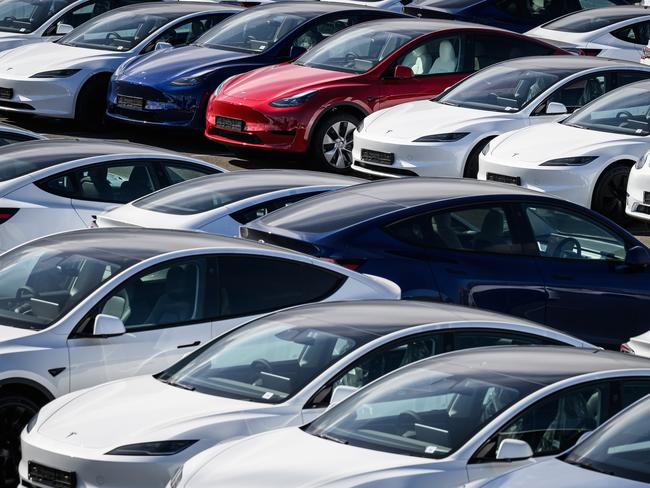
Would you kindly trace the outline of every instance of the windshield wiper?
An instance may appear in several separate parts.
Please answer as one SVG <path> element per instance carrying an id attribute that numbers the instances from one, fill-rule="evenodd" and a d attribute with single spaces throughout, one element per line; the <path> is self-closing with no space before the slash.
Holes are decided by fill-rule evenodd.
<path id="1" fill-rule="evenodd" d="M 615 476 L 615 472 L 605 470 L 597 467 L 592 464 L 583 462 L 564 460 L 569 464 L 574 465 L 581 468 L 599 473 L 608 475 Z"/>
<path id="2" fill-rule="evenodd" d="M 160 381 L 171 386 L 183 389 L 190 391 L 195 391 L 195 387 L 189 385 L 185 385 L 180 383 L 171 381 L 166 379 L 158 378 L 156 378 Z"/>
<path id="3" fill-rule="evenodd" d="M 337 443 L 345 445 L 349 444 L 349 442 L 345 440 L 337 438 L 327 434 L 321 434 L 317 436 L 319 437 L 328 440 L 333 441 Z"/>

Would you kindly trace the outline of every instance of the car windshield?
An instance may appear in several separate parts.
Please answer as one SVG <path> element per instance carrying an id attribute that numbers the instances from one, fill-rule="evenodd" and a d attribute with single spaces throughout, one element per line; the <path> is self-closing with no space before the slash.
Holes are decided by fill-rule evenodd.
<path id="1" fill-rule="evenodd" d="M 402 46 L 422 34 L 415 30 L 397 29 L 388 31 L 384 30 L 378 31 L 377 26 L 360 26 L 342 32 L 314 47 L 298 59 L 295 64 L 329 70 L 353 73 L 363 73 L 372 69 Z"/>
<path id="2" fill-rule="evenodd" d="M 0 325 L 39 330 L 47 328 L 72 309 L 103 283 L 128 267 L 138 261 L 100 249 L 95 248 L 86 241 L 84 246 L 57 239 L 45 238 L 20 247 L 0 256 Z"/>
<path id="3" fill-rule="evenodd" d="M 24 34 L 32 32 L 37 29 L 58 12 L 71 4 L 75 0 L 3 0 L 0 4 L 0 31 Z"/>
<path id="4" fill-rule="evenodd" d="M 566 119 L 562 123 L 569 126 L 592 130 L 635 136 L 648 136 L 650 132 L 650 93 L 645 84 L 641 87 L 636 84 L 618 89 L 596 100 Z"/>
<path id="5" fill-rule="evenodd" d="M 70 46 L 111 51 L 128 51 L 134 48 L 155 31 L 183 14 L 155 15 L 135 15 L 131 9 L 118 12 L 109 12 L 83 24 L 62 39 L 59 43 Z"/>
<path id="6" fill-rule="evenodd" d="M 326 323 L 312 318 L 295 315 L 278 321 L 272 317 L 259 319 L 225 336 L 206 348 L 187 358 L 159 376 L 160 380 L 208 394 L 265 403 L 280 403 L 294 395 L 331 365 L 364 344 L 375 338 L 376 334 L 352 327 Z"/>
<path id="7" fill-rule="evenodd" d="M 474 434 L 502 411 L 541 386 L 533 383 L 485 369 L 479 370 L 446 361 L 427 361 L 397 371 L 379 380 L 325 413 L 305 429 L 310 434 L 342 443 L 374 450 L 435 459 L 445 458 L 457 450 Z"/>
<path id="8" fill-rule="evenodd" d="M 207 32 L 197 40 L 196 44 L 202 46 L 218 49 L 251 53 L 262 53 L 270 48 L 286 35 L 307 21 L 316 16 L 319 12 L 281 13 L 274 13 L 266 9 L 254 9 L 247 12 L 234 16 Z"/>
<path id="9" fill-rule="evenodd" d="M 566 16 L 553 21 L 543 26 L 546 29 L 565 32 L 582 33 L 594 31 L 626 20 L 644 16 L 647 12 L 634 6 L 625 13 L 617 9 L 613 12 L 608 12 L 607 10 L 597 11 L 590 9 Z"/>
<path id="10" fill-rule="evenodd" d="M 486 69 L 458 84 L 440 97 L 433 100 L 444 104 L 475 109 L 503 112 L 517 112 L 524 108 L 546 90 L 568 76 L 575 73 L 575 69 L 563 69 L 525 70 L 501 66 L 496 66 Z"/>
<path id="11" fill-rule="evenodd" d="M 142 198 L 132 204 L 136 207 L 155 212 L 178 215 L 191 215 L 216 209 L 234 202 L 284 188 L 288 186 L 279 184 L 272 185 L 266 184 L 243 185 L 240 179 L 223 178 L 211 176 L 207 176 L 178 184 Z"/>
<path id="12" fill-rule="evenodd" d="M 612 422 L 603 427 L 577 446 L 567 455 L 562 459 L 566 462 L 593 471 L 604 473 L 611 476 L 637 481 L 641 483 L 650 483 L 650 465 L 648 461 L 650 457 L 650 417 L 648 410 L 650 402 L 646 399 L 627 410 Z M 612 486 L 617 486 L 616 482 L 612 481 Z"/>

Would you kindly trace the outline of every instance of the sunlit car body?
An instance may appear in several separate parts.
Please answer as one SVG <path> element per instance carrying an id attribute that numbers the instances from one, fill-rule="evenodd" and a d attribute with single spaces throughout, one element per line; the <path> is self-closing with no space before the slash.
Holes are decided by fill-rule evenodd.
<path id="1" fill-rule="evenodd" d="M 71 140 L 59 139 L 14 144 L 0 148 L 0 251 L 5 251 L 27 241 L 54 233 L 86 228 L 92 225 L 94 215 L 176 183 L 201 176 L 223 172 L 222 168 L 169 151 L 133 144 L 86 140 Z"/>
<path id="2" fill-rule="evenodd" d="M 650 69 L 645 69 L 637 63 L 571 56 L 555 57 L 525 57 L 486 68 L 475 75 L 462 81 L 440 96 L 431 100 L 408 103 L 374 113 L 364 119 L 362 128 L 354 133 L 353 170 L 374 175 L 395 177 L 406 176 L 477 177 L 479 154 L 491 139 L 508 131 L 562 119 L 585 104 L 614 89 L 628 83 L 650 78 Z"/>
<path id="3" fill-rule="evenodd" d="M 258 170 L 254 171 L 236 171 L 177 184 L 169 188 L 99 215 L 96 220 L 98 227 L 134 226 L 199 231 L 238 237 L 240 226 L 278 209 L 323 192 L 335 190 L 365 181 L 360 179 L 344 176 L 296 170 Z"/>
<path id="4" fill-rule="evenodd" d="M 531 30 L 525 34 L 547 41 L 577 54 L 639 62 L 650 31 L 650 12 L 644 8 L 636 5 L 632 6 L 611 7 L 585 10 L 564 16 Z"/>
<path id="5" fill-rule="evenodd" d="M 23 128 L 7 124 L 0 124 L 0 146 L 22 142 L 37 140 L 44 140 L 48 137 Z"/>
<path id="6" fill-rule="evenodd" d="M 301 155 L 308 154 L 311 161 L 322 169 L 333 171 L 346 171 L 351 164 L 352 134 L 363 117 L 376 110 L 411 101 L 431 98 L 478 69 L 498 61 L 528 55 L 560 54 L 560 50 L 540 41 L 484 26 L 456 22 L 412 19 L 384 19 L 351 28 L 320 44 L 292 63 L 262 68 L 228 80 L 212 96 L 208 105 L 206 136 L 237 150 L 262 150 Z"/>
<path id="7" fill-rule="evenodd" d="M 650 399 L 646 398 L 629 407 L 596 430 L 574 448 L 555 459 L 517 470 L 486 482 L 482 481 L 468 484 L 463 488 L 518 488 L 522 487 L 537 488 L 552 486 L 559 488 L 589 487 L 594 488 L 647 488 L 650 484 L 650 471 L 646 461 L 649 455 L 648 448 L 650 441 L 647 428 L 650 417 Z"/>
<path id="8" fill-rule="evenodd" d="M 640 219 L 650 221 L 650 152 L 648 152 L 631 168 L 627 185 L 626 198 L 626 213 L 631 216 Z"/>
<path id="9" fill-rule="evenodd" d="M 245 241 L 196 232 L 123 228 L 119 229 L 94 229 L 63 233 L 32 241 L 0 256 L 0 401 L 0 419 L 13 419 L 3 432 L 2 466 L 9 470 L 17 464 L 19 432 L 39 407 L 56 397 L 112 380 L 161 371 L 210 340 L 264 313 L 308 302 L 360 299 L 396 299 L 400 297 L 399 288 L 388 281 L 359 274 L 301 254 Z"/>
<path id="10" fill-rule="evenodd" d="M 406 366 L 374 382 L 330 409 L 317 419 L 300 428 L 286 428 L 218 445 L 189 460 L 168 485 L 180 488 L 205 488 L 217 486 L 253 488 L 263 479 L 266 488 L 298 488 L 312 485 L 324 488 L 452 488 L 467 482 L 506 472 L 562 452 L 574 444 L 583 433 L 593 429 L 650 391 L 650 371 L 645 360 L 611 352 L 547 346 L 543 347 L 520 346 L 481 348 L 450 353 Z M 625 400 L 620 399 L 622 389 L 627 393 Z"/>
<path id="11" fill-rule="evenodd" d="M 479 156 L 479 179 L 490 179 L 550 193 L 595 210 L 619 222 L 623 222 L 625 218 L 626 192 L 630 168 L 637 163 L 650 148 L 650 123 L 647 115 L 650 111 L 650 82 L 642 81 L 618 89 L 601 97 L 561 122 L 537 125 L 508 133 L 493 139 Z"/>
<path id="12" fill-rule="evenodd" d="M 595 212 L 555 197 L 515 186 L 461 179 L 420 177 L 387 180 L 355 186 L 310 198 L 251 222 L 242 228 L 242 237 L 280 245 L 331 260 L 365 273 L 382 276 L 401 286 L 403 297 L 457 303 L 524 317 L 559 329 L 597 345 L 618 349 L 621 343 L 649 329 L 646 312 L 650 303 L 650 255 L 647 247 L 629 233 Z"/>
<path id="13" fill-rule="evenodd" d="M 158 43 L 164 42 L 168 45 L 182 45 L 196 40 L 202 32 L 229 16 L 240 11 L 239 7 L 199 2 L 150 2 L 116 9 L 97 17 L 74 30 L 56 43 L 51 43 L 19 47 L 0 55 L 0 111 L 73 119 L 88 125 L 97 124 L 104 114 L 106 93 L 109 78 L 122 62 L 130 58 L 155 50 Z"/>
<path id="14" fill-rule="evenodd" d="M 178 467 L 194 455 L 218 443 L 282 427 L 302 425 L 316 418 L 333 402 L 400 366 L 450 350 L 497 344 L 565 344 L 577 347 L 590 347 L 585 343 L 548 328 L 491 313 L 453 306 L 420 302 L 383 300 L 345 302 L 300 306 L 260 318 L 220 338 L 159 375 L 134 378 L 96 387 L 83 393 L 65 396 L 47 406 L 29 431 L 22 435 L 23 477 L 27 480 L 30 462 L 67 472 L 74 472 L 78 485 L 89 484 L 99 476 L 111 487 L 133 487 L 133 479 L 146 480 L 147 488 L 164 487 Z M 156 442 L 170 443 L 186 439 L 197 440 L 179 451 L 156 448 Z M 70 428 L 77 433 L 73 439 L 67 438 Z"/>
<path id="15" fill-rule="evenodd" d="M 218 86 L 229 77 L 261 67 L 289 61 L 324 39 L 350 25 L 374 19 L 401 16 L 397 13 L 361 6 L 312 1 L 290 1 L 256 7 L 233 18 L 203 36 L 195 44 L 168 52 L 156 52 L 127 63 L 120 68 L 111 81 L 108 104 L 108 116 L 127 122 L 204 130 L 206 108 L 209 97 Z M 137 100 L 137 104 L 122 103 L 118 97 L 130 97 Z"/>

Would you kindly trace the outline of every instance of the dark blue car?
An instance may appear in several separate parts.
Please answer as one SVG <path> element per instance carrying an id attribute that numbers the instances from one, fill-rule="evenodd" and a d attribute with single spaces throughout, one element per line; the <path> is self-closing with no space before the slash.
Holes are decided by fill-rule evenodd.
<path id="1" fill-rule="evenodd" d="M 425 18 L 433 18 L 454 19 L 485 24 L 518 32 L 525 32 L 533 28 L 567 14 L 584 9 L 634 4 L 636 0 L 414 0 L 403 9 L 405 13 Z"/>
<path id="2" fill-rule="evenodd" d="M 119 68 L 111 80 L 108 98 L 108 115 L 118 120 L 146 124 L 153 124 L 202 130 L 205 125 L 205 110 L 210 95 L 228 77 L 258 68 L 291 60 L 322 40 L 347 27 L 366 21 L 404 15 L 399 13 L 351 5 L 310 2 L 286 2 L 256 7 L 231 18 L 208 31 L 193 44 L 182 48 L 161 50 L 126 63 Z"/>
<path id="3" fill-rule="evenodd" d="M 242 237 L 279 245 L 328 259 L 361 272 L 385 277 L 400 285 L 404 298 L 416 298 L 470 305 L 516 315 L 547 324 L 596 344 L 612 348 L 650 328 L 650 251 L 626 231 L 593 211 L 557 198 L 510 185 L 459 179 L 410 178 L 364 184 L 310 198 L 250 223 L 242 231 Z"/>

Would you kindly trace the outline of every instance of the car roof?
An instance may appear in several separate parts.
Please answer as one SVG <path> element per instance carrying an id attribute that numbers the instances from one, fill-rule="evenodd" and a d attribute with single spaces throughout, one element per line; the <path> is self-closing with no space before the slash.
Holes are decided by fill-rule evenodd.
<path id="1" fill-rule="evenodd" d="M 140 3 L 125 6 L 110 10 L 105 13 L 132 12 L 134 16 L 139 15 L 167 15 L 174 14 L 181 16 L 199 12 L 212 11 L 235 12 L 244 10 L 243 8 L 231 5 L 207 2 L 177 1 L 160 1 L 162 2 Z"/>
<path id="2" fill-rule="evenodd" d="M 598 68 L 621 67 L 635 68 L 650 71 L 647 67 L 637 62 L 593 56 L 558 55 L 556 56 L 535 56 L 512 59 L 504 61 L 492 66 L 505 66 L 518 69 L 562 69 L 579 71 Z"/>
<path id="3" fill-rule="evenodd" d="M 477 29 L 508 33 L 515 36 L 521 36 L 514 32 L 491 26 L 455 20 L 406 17 L 407 18 L 390 18 L 374 20 L 360 24 L 354 27 L 381 27 L 387 30 L 408 30 L 415 33 L 419 36 L 440 31 L 470 29 Z M 533 38 L 528 38 L 533 42 L 543 42 Z"/>
<path id="4" fill-rule="evenodd" d="M 299 15 L 307 13 L 310 14 L 318 13 L 325 14 L 335 12 L 354 10 L 381 10 L 374 7 L 369 7 L 361 5 L 317 1 L 297 1 L 281 2 L 265 4 L 254 7 L 255 11 L 259 11 L 264 9 L 271 10 L 275 13 L 291 13 Z"/>
<path id="5" fill-rule="evenodd" d="M 187 180 L 206 187 L 222 184 L 232 185 L 240 183 L 247 186 L 257 186 L 265 188 L 267 192 L 277 189 L 306 186 L 351 185 L 362 183 L 366 181 L 365 179 L 344 175 L 340 175 L 315 171 L 279 169 L 262 169 L 253 171 L 235 171 L 206 176 L 192 180 Z"/>

